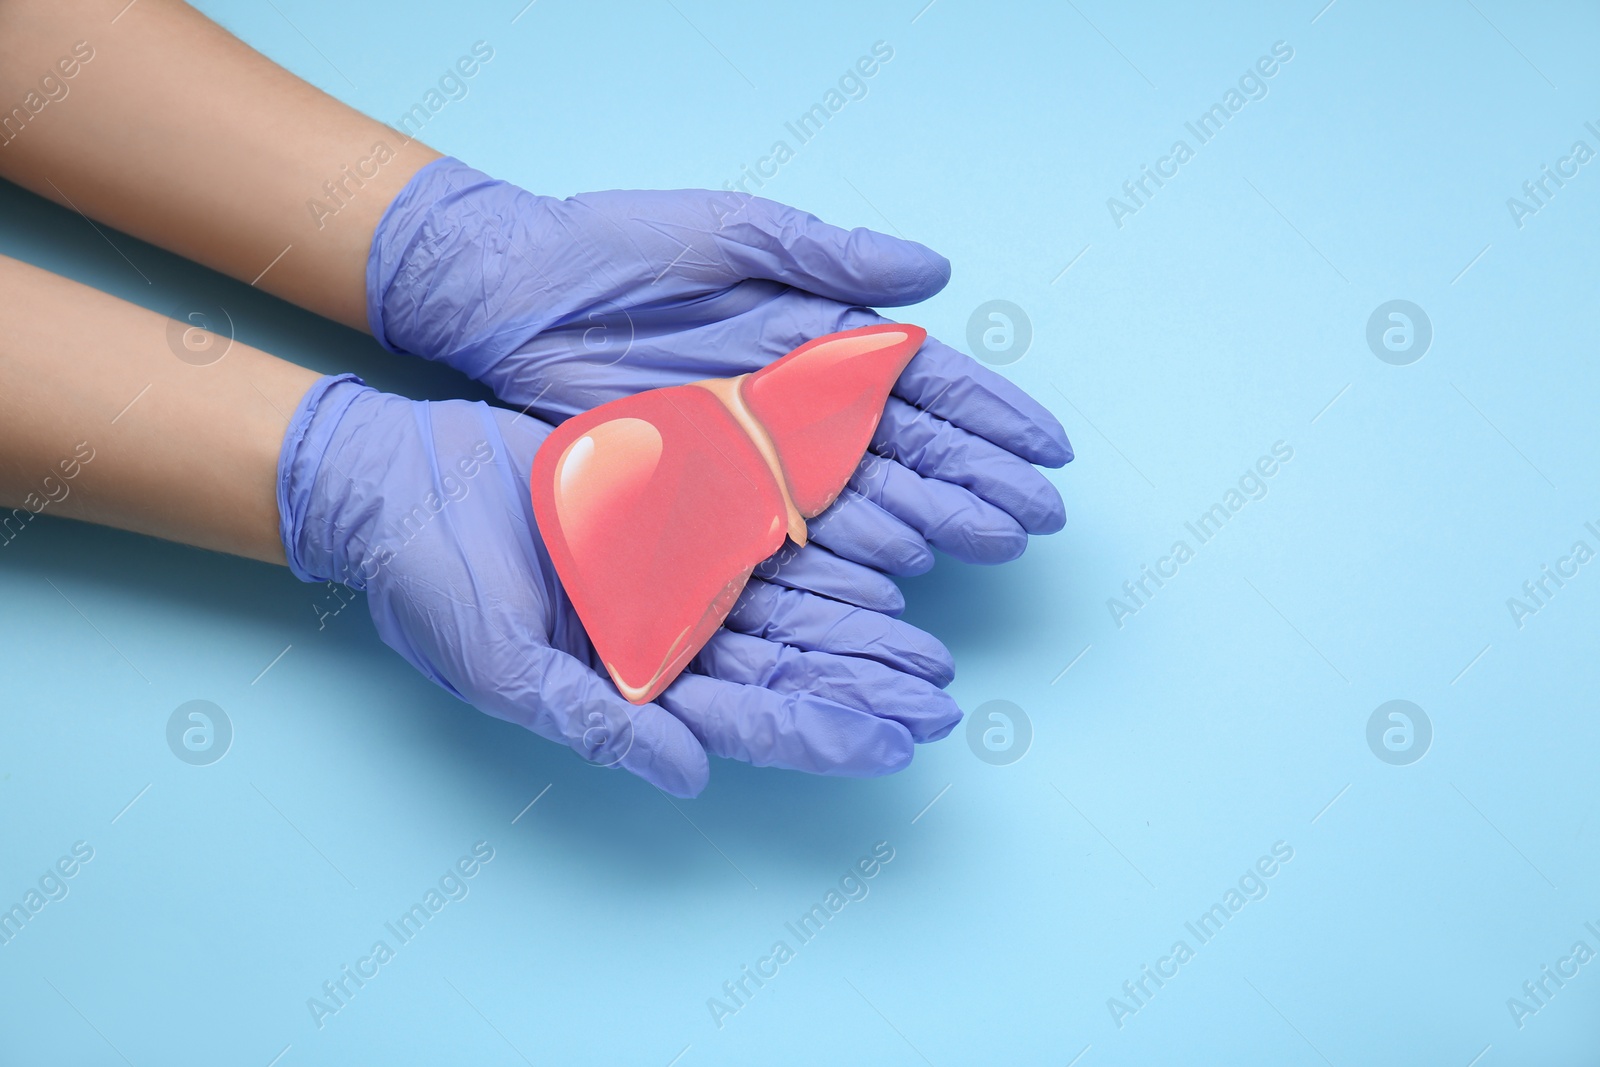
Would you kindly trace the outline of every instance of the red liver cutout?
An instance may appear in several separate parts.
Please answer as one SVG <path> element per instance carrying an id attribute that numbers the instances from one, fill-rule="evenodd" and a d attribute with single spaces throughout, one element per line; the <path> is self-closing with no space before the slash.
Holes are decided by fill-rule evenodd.
<path id="1" fill-rule="evenodd" d="M 790 525 L 785 491 L 803 519 L 825 509 L 841 491 L 867 448 L 891 387 L 926 335 L 919 327 L 890 324 L 819 337 L 752 375 L 643 392 L 577 415 L 554 430 L 534 457 L 530 485 L 536 519 L 568 597 L 622 696 L 639 705 L 653 699 L 671 683 L 720 626 L 756 565 L 778 550 Z M 729 407 L 741 401 L 753 425 L 747 428 Z M 771 441 L 774 464 L 763 457 L 763 436 Z"/>

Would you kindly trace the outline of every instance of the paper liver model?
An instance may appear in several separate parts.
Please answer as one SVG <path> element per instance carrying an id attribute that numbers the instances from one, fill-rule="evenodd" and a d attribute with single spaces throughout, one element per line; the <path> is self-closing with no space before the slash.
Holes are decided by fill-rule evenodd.
<path id="1" fill-rule="evenodd" d="M 841 492 L 869 445 L 891 388 L 926 336 L 920 327 L 889 323 L 818 337 L 755 373 L 653 390 L 608 403 L 560 424 L 541 446 L 532 465 L 531 488 L 535 516 L 564 587 L 610 675 L 624 697 L 636 705 L 650 701 L 671 683 L 720 626 L 757 564 L 779 549 L 786 535 L 803 546 L 807 539 L 805 520 L 823 512 Z"/>

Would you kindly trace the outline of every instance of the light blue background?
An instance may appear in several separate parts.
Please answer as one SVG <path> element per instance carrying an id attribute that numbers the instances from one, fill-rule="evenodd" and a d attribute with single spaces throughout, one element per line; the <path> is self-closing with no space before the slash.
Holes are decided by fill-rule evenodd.
<path id="1" fill-rule="evenodd" d="M 1595 421 L 1600 162 L 1590 164 L 1519 230 L 1505 202 L 1600 122 L 1594 9 L 1473 2 L 1239 4 L 1226 14 L 1178 6 L 817 3 L 764 9 L 705 1 L 353 6 L 280 0 L 201 5 L 259 50 L 366 113 L 392 122 L 478 39 L 496 55 L 423 137 L 487 171 L 540 191 L 720 185 L 754 161 L 877 40 L 895 57 L 762 191 L 839 223 L 899 230 L 954 260 L 952 285 L 906 317 L 961 345 L 974 307 L 1000 297 L 1027 309 L 1035 342 L 1006 373 L 1059 414 L 1079 458 L 1053 477 L 1068 501 L 1069 527 L 997 570 L 940 564 L 906 586 L 910 618 L 952 646 L 962 706 L 1013 700 L 1033 722 L 1032 750 L 1010 767 L 980 762 L 959 731 L 883 781 L 829 781 L 717 761 L 703 798 L 679 803 L 451 700 L 379 644 L 359 603 L 317 628 L 318 590 L 262 565 L 47 518 L 0 552 L 6 711 L 0 723 L 0 904 L 9 905 L 79 839 L 95 857 L 0 955 L 0 1062 L 89 1064 L 622 1063 L 1149 1064 L 1580 1064 L 1600 1053 L 1600 961 L 1587 966 L 1519 1030 L 1505 1002 L 1600 923 L 1595 720 L 1600 564 L 1590 564 L 1519 630 L 1505 602 L 1600 522 Z M 476 387 L 118 234 L 110 235 L 150 284 L 78 217 L 4 187 L 0 249 L 162 311 L 208 299 L 226 305 L 244 342 L 416 396 L 483 395 Z M 319 1031 L 306 1004 L 477 841 L 493 846 L 494 860 Z M 1295 50 L 1268 87 L 1119 230 L 1105 202 L 1168 146 L 1278 40 Z M 1121 629 L 1106 605 L 1280 439 L 1295 458 Z M 192 698 L 218 702 L 237 732 L 226 758 L 197 769 L 167 750 L 167 716 Z M 1381 763 L 1365 741 L 1368 715 L 1390 698 L 1417 702 L 1433 722 L 1432 750 L 1410 767 Z M 1422 305 L 1436 334 L 1419 363 L 1387 365 L 1364 342 L 1368 314 L 1394 297 Z M 784 930 L 881 840 L 896 857 L 809 945 Z M 1183 929 L 1280 840 L 1295 855 L 1207 946 Z M 1119 1029 L 1106 1002 L 1182 937 L 1196 957 Z M 706 1003 L 782 938 L 797 955 L 719 1030 Z"/>

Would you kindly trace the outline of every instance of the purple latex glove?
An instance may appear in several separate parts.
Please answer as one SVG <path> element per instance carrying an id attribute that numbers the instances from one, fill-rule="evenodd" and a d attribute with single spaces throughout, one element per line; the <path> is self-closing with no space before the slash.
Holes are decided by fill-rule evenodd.
<path id="1" fill-rule="evenodd" d="M 939 739 L 953 728 L 962 713 L 941 687 L 953 676 L 949 652 L 933 637 L 884 615 L 764 581 L 751 581 L 718 634 L 655 704 L 625 703 L 608 678 L 562 588 L 534 520 L 528 487 L 532 458 L 550 427 L 526 415 L 466 401 L 418 402 L 372 390 L 348 375 L 321 379 L 299 404 L 287 431 L 279 465 L 281 532 L 290 567 L 303 581 L 336 581 L 365 591 L 379 636 L 429 679 L 481 710 L 571 747 L 593 763 L 624 767 L 676 796 L 696 796 L 708 782 L 707 753 L 819 774 L 871 776 L 894 772 L 910 762 L 914 743 Z"/>
<path id="2" fill-rule="evenodd" d="M 841 230 L 793 208 L 744 194 L 689 190 L 585 193 L 565 200 L 535 195 L 445 157 L 421 169 L 385 212 L 374 236 L 367 272 L 369 325 L 384 346 L 446 363 L 491 387 L 504 402 L 554 421 L 642 390 L 749 372 L 823 334 L 885 321 L 867 307 L 908 305 L 937 294 L 949 278 L 949 262 L 922 245 L 865 229 Z M 1033 465 L 1061 466 L 1073 457 L 1061 425 L 1046 409 L 1005 378 L 931 337 L 898 380 L 866 461 L 833 507 L 809 523 L 816 546 L 889 574 L 917 574 L 932 566 L 931 545 L 967 562 L 998 563 L 1022 554 L 1029 534 L 1053 533 L 1065 523 L 1062 497 Z M 853 601 L 889 611 L 895 595 L 877 585 Z"/>

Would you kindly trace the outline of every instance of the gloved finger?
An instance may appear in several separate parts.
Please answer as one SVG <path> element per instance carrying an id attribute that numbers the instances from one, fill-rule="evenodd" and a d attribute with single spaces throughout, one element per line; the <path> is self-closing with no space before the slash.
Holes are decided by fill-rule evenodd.
<path id="1" fill-rule="evenodd" d="M 893 394 L 1031 462 L 1053 468 L 1062 466 L 1073 458 L 1072 447 L 1058 419 L 1040 403 L 997 372 L 930 336 L 896 382 Z"/>
<path id="2" fill-rule="evenodd" d="M 925 573 L 933 566 L 934 557 L 926 542 L 916 531 L 863 496 L 847 487 L 830 507 L 807 523 L 810 540 L 841 557 L 896 576 L 907 576 Z"/>
<path id="3" fill-rule="evenodd" d="M 694 661 L 694 669 L 717 679 L 765 688 L 780 693 L 809 694 L 867 713 L 894 720 L 906 728 L 914 741 L 925 742 L 945 736 L 961 718 L 961 711 L 951 695 L 925 681 L 873 661 L 799 649 L 792 646 L 722 629 L 704 646 Z"/>
<path id="4" fill-rule="evenodd" d="M 901 614 L 906 606 L 903 594 L 889 577 L 873 569 L 837 556 L 818 545 L 810 544 L 800 547 L 786 541 L 782 548 L 754 569 L 753 577 L 793 589 L 814 593 L 860 607 L 893 615 Z"/>
<path id="5" fill-rule="evenodd" d="M 1065 508 L 1060 493 L 1036 467 L 1020 457 L 937 416 L 890 397 L 875 433 L 872 448 L 877 454 L 893 458 L 923 476 L 960 485 L 1011 515 L 1030 534 L 1054 534 L 1065 525 Z"/>
<path id="6" fill-rule="evenodd" d="M 546 738 L 566 744 L 587 761 L 605 767 L 620 766 L 674 796 L 689 798 L 700 794 L 709 780 L 709 764 L 704 748 L 684 723 L 655 704 L 631 705 L 620 696 L 611 682 L 577 659 L 547 646 L 538 646 L 526 658 L 526 666 L 511 683 L 492 684 L 491 713 L 517 723 Z"/>
<path id="7" fill-rule="evenodd" d="M 723 624 L 729 629 L 806 650 L 870 659 L 942 687 L 954 678 L 954 664 L 949 650 L 933 636 L 902 621 L 822 597 L 754 580 L 748 583 Z"/>
<path id="8" fill-rule="evenodd" d="M 893 459 L 878 456 L 878 463 L 863 463 L 852 477 L 850 486 L 916 529 L 930 544 L 963 562 L 989 564 L 1007 562 L 1020 556 L 1027 546 L 1027 533 L 1010 515 L 958 485 L 922 476 Z"/>
<path id="9" fill-rule="evenodd" d="M 731 264 L 747 276 L 781 282 L 845 304 L 869 306 L 902 306 L 924 301 L 944 288 L 950 277 L 950 261 L 923 245 L 865 228 L 847 230 L 825 223 L 807 212 L 758 197 L 751 197 L 730 211 L 724 208 L 717 237 Z"/>
<path id="10" fill-rule="evenodd" d="M 660 695 L 659 702 L 686 725 L 709 753 L 761 766 L 772 766 L 830 776 L 875 777 L 899 771 L 911 761 L 915 745 L 908 730 L 896 721 L 836 704 L 819 696 L 802 692 L 781 692 L 685 672 Z"/>

